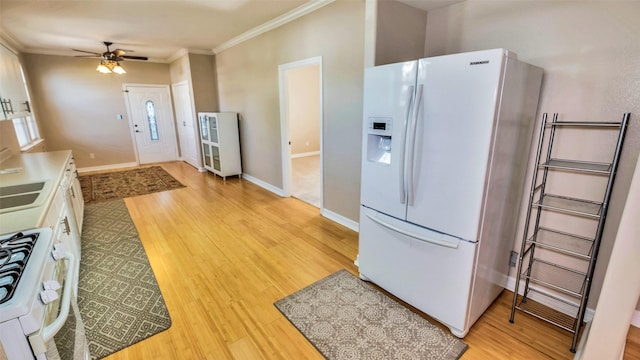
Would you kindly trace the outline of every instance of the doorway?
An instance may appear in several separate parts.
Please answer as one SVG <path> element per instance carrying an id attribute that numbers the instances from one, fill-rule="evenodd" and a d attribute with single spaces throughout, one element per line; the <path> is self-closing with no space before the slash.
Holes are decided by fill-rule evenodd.
<path id="1" fill-rule="evenodd" d="M 293 196 L 314 206 L 322 209 L 323 205 L 322 128 L 323 119 L 322 112 L 322 57 L 315 57 L 308 59 L 286 64 L 279 65 L 280 102 L 283 175 L 283 192 L 285 196 Z"/>
<path id="2" fill-rule="evenodd" d="M 172 85 L 172 89 L 176 118 L 176 122 L 178 130 L 178 137 L 180 145 L 181 155 L 182 160 L 202 171 L 205 171 L 201 163 L 200 156 L 200 150 L 198 144 L 198 139 L 196 127 L 194 126 L 196 119 L 194 113 L 192 102 L 192 98 L 190 94 L 188 83 L 186 80 Z"/>
<path id="3" fill-rule="evenodd" d="M 139 164 L 144 164 L 177 160 L 178 154 L 174 121 L 168 85 L 134 85 L 124 84 L 125 98 L 129 115 L 130 126 Z"/>

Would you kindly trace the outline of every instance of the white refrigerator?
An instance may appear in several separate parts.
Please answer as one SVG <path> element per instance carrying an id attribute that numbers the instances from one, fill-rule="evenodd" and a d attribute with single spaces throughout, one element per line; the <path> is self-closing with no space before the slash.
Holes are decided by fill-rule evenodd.
<path id="1" fill-rule="evenodd" d="M 502 49 L 433 57 L 365 69 L 360 227 L 358 264 L 361 277 L 374 283 L 449 327 L 453 335 L 463 338 L 473 324 L 502 291 L 507 281 L 510 253 L 517 235 L 516 229 L 542 78 L 542 69 L 517 60 L 516 54 Z"/>

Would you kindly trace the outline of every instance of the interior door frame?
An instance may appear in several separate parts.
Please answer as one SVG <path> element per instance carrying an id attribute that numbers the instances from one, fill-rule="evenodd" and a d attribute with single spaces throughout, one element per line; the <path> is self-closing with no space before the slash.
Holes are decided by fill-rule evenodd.
<path id="1" fill-rule="evenodd" d="M 289 91 L 286 76 L 287 71 L 302 67 L 317 65 L 319 68 L 319 97 L 320 107 L 319 111 L 320 129 L 320 207 L 321 211 L 323 208 L 323 193 L 324 187 L 323 180 L 324 176 L 323 161 L 323 129 L 324 125 L 323 114 L 323 73 L 322 56 L 319 56 L 279 65 L 278 69 L 279 77 L 279 96 L 280 118 L 281 138 L 282 160 L 282 174 L 283 196 L 288 197 L 292 196 L 291 190 L 292 176 L 290 137 L 290 123 L 288 113 L 288 105 Z"/>
<path id="2" fill-rule="evenodd" d="M 170 108 L 169 115 L 173 128 L 173 133 L 176 143 L 175 154 L 175 158 L 179 160 L 179 150 L 178 152 L 179 141 L 177 131 L 173 105 L 173 99 L 171 94 L 170 85 L 166 84 L 147 84 L 127 83 L 123 83 L 122 86 L 125 103 L 127 110 L 128 121 L 134 152 L 136 159 L 136 164 L 140 166 L 140 160 L 137 142 L 134 130 L 133 118 L 131 110 L 131 105 L 129 99 L 127 87 L 138 87 L 161 88 L 165 89 L 169 96 L 169 104 Z"/>

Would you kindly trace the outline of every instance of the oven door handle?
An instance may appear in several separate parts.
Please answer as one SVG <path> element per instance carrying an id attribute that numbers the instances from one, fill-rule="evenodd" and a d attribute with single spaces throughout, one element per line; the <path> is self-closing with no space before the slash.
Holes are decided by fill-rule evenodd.
<path id="1" fill-rule="evenodd" d="M 60 312 L 55 320 L 44 328 L 42 331 L 42 340 L 45 342 L 49 341 L 62 327 L 66 321 L 68 317 L 70 309 L 73 284 L 73 277 L 75 273 L 75 257 L 71 252 L 66 252 L 64 257 L 62 259 L 68 260 L 68 265 L 64 282 L 65 284 L 61 301 Z"/>

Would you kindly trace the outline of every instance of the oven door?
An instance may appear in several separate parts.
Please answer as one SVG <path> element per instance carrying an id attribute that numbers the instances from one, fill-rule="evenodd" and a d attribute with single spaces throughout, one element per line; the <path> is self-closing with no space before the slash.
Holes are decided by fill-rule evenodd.
<path id="1" fill-rule="evenodd" d="M 54 301 L 42 300 L 47 302 L 44 323 L 40 330 L 28 337 L 33 353 L 38 360 L 67 359 L 80 360 L 89 358 L 87 343 L 84 331 L 84 326 L 78 309 L 76 295 L 73 284 L 77 263 L 73 252 L 67 251 L 61 260 L 56 262 L 56 267 L 51 280 L 60 285 L 60 289 L 52 291 L 62 295 Z"/>

